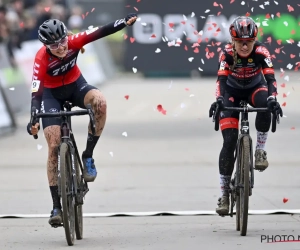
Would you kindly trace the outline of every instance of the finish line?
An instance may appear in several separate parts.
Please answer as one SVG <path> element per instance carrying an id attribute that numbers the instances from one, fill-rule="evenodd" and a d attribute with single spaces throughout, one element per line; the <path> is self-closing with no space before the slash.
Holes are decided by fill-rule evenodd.
<path id="1" fill-rule="evenodd" d="M 215 211 L 209 210 L 201 210 L 197 211 L 162 211 L 140 212 L 129 212 L 107 213 L 83 213 L 83 217 L 87 218 L 106 217 L 136 217 L 159 216 L 208 216 L 212 215 L 219 216 Z M 284 214 L 291 215 L 296 214 L 300 214 L 300 209 L 279 209 L 275 210 L 249 210 L 248 213 L 250 215 L 265 215 Z M 11 218 L 49 218 L 49 214 L 0 214 L 0 219 Z M 235 215 L 235 209 L 234 212 Z"/>

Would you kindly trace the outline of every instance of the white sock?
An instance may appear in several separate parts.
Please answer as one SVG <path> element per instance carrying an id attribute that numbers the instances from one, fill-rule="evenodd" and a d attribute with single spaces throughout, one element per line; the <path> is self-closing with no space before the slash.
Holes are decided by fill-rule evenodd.
<path id="1" fill-rule="evenodd" d="M 227 196 L 229 195 L 230 185 L 231 176 L 225 176 L 220 174 L 220 180 L 221 192 L 221 196 L 225 196 L 223 195 Z"/>
<path id="2" fill-rule="evenodd" d="M 257 131 L 257 138 L 256 149 L 260 149 L 264 150 L 265 149 L 265 145 L 267 140 L 268 134 L 268 132 L 261 132 Z"/>

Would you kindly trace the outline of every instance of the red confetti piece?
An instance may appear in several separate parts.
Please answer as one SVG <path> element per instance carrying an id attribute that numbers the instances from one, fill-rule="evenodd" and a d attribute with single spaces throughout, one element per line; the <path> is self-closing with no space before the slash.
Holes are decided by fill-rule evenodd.
<path id="1" fill-rule="evenodd" d="M 199 49 L 197 47 L 194 49 L 194 53 L 199 53 Z"/>
<path id="2" fill-rule="evenodd" d="M 130 37 L 130 41 L 132 44 L 135 40 L 135 38 L 134 37 Z"/>
<path id="3" fill-rule="evenodd" d="M 124 6 L 128 8 L 129 6 L 130 8 L 130 5 L 126 5 L 128 6 Z"/>
<path id="4" fill-rule="evenodd" d="M 223 49 L 219 47 L 217 50 L 217 52 L 219 52 Z"/>
<path id="5" fill-rule="evenodd" d="M 276 16 L 280 18 L 280 14 L 281 15 L 279 11 L 278 13 L 277 11 Z"/>
<path id="6" fill-rule="evenodd" d="M 287 198 L 283 198 L 283 203 L 285 203 L 290 199 Z"/>
<path id="7" fill-rule="evenodd" d="M 186 44 L 184 48 L 187 52 L 188 50 L 188 48 Z"/>
<path id="8" fill-rule="evenodd" d="M 157 35 L 153 34 L 152 33 L 151 38 L 156 38 L 156 36 Z"/>
<path id="9" fill-rule="evenodd" d="M 231 4 L 236 0 L 231 0 L 230 3 Z"/>
<path id="10" fill-rule="evenodd" d="M 86 12 L 86 16 L 85 14 L 86 17 L 89 13 L 90 12 Z"/>
<path id="11" fill-rule="evenodd" d="M 276 53 L 280 53 L 280 48 L 276 48 L 275 51 Z"/>
<path id="12" fill-rule="evenodd" d="M 297 31 L 293 30 L 292 29 L 291 34 L 295 34 L 296 32 Z"/>
<path id="13" fill-rule="evenodd" d="M 157 110 L 163 114 L 166 115 L 166 110 L 163 109 L 162 105 L 158 104 L 160 105 L 157 105 Z"/>
<path id="14" fill-rule="evenodd" d="M 172 29 L 174 27 L 174 23 L 169 23 L 169 25 Z"/>
<path id="15" fill-rule="evenodd" d="M 181 21 L 181 23 L 185 25 L 186 22 L 185 21 Z"/>
<path id="16" fill-rule="evenodd" d="M 22 22 L 19 24 L 20 28 L 23 28 L 24 27 L 24 23 Z"/>
<path id="17" fill-rule="evenodd" d="M 284 82 L 283 84 L 279 85 L 284 88 L 286 86 Z"/>
<path id="18" fill-rule="evenodd" d="M 219 6 L 219 4 L 215 2 L 214 1 L 213 6 L 215 6 L 215 7 Z"/>
<path id="19" fill-rule="evenodd" d="M 222 9 L 223 9 L 223 5 L 221 4 L 219 4 Z"/>
<path id="20" fill-rule="evenodd" d="M 44 9 L 47 13 L 50 9 L 50 7 L 45 7 Z"/>
<path id="21" fill-rule="evenodd" d="M 125 41 L 128 37 L 128 35 L 126 34 L 124 34 L 124 39 Z"/>
<path id="22" fill-rule="evenodd" d="M 287 5 L 289 13 L 290 12 L 294 11 L 294 8 L 292 6 L 288 5 Z"/>
<path id="23" fill-rule="evenodd" d="M 295 58 L 296 55 L 292 54 L 291 53 L 290 58 Z"/>
<path id="24" fill-rule="evenodd" d="M 218 17 L 221 13 L 220 10 L 217 14 Z"/>
<path id="25" fill-rule="evenodd" d="M 270 14 L 268 12 L 268 15 L 267 13 L 265 17 L 268 19 L 270 18 Z"/>
<path id="26" fill-rule="evenodd" d="M 186 91 L 189 91 L 189 88 L 185 88 Z"/>
<path id="27" fill-rule="evenodd" d="M 125 95 L 124 97 L 127 101 L 129 99 L 129 95 Z"/>
<path id="28" fill-rule="evenodd" d="M 84 14 L 81 15 L 83 20 L 84 18 L 85 20 L 85 15 Z"/>
<path id="29" fill-rule="evenodd" d="M 295 130 L 295 127 L 291 127 L 291 130 Z"/>
<path id="30" fill-rule="evenodd" d="M 142 0 L 137 0 L 137 2 L 140 2 Z"/>
<path id="31" fill-rule="evenodd" d="M 216 42 L 216 45 L 219 46 L 221 45 L 221 42 Z"/>
<path id="32" fill-rule="evenodd" d="M 267 43 L 271 44 L 272 40 L 272 38 L 270 37 L 267 38 Z"/>
<path id="33" fill-rule="evenodd" d="M 277 40 L 277 42 L 280 46 L 282 41 L 282 40 Z"/>
<path id="34" fill-rule="evenodd" d="M 248 17 L 251 15 L 248 11 L 245 15 Z"/>
<path id="35" fill-rule="evenodd" d="M 94 8 L 90 11 L 92 12 L 96 9 Z"/>
<path id="36" fill-rule="evenodd" d="M 287 96 L 284 92 L 283 94 L 283 98 L 286 98 Z"/>
<path id="37" fill-rule="evenodd" d="M 286 102 L 285 101 L 282 105 L 284 108 L 286 106 Z"/>
<path id="38" fill-rule="evenodd" d="M 135 6 L 134 8 L 138 13 L 138 10 Z"/>
<path id="39" fill-rule="evenodd" d="M 232 97 L 231 97 L 228 99 L 232 102 L 234 102 L 234 98 Z"/>
<path id="40" fill-rule="evenodd" d="M 210 52 L 209 55 L 212 59 L 213 58 L 215 54 L 213 53 L 215 52 Z"/>

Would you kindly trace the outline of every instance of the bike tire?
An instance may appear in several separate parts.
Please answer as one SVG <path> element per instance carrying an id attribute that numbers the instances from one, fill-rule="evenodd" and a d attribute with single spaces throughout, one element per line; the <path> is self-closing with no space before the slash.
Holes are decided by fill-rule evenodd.
<path id="1" fill-rule="evenodd" d="M 236 196 L 236 230 L 239 231 L 240 231 L 240 197 L 238 196 Z"/>
<path id="2" fill-rule="evenodd" d="M 243 188 L 240 189 L 240 235 L 242 236 L 246 236 L 247 232 L 248 217 L 249 201 L 249 186 L 250 164 L 250 142 L 249 137 L 245 136 L 242 139 L 241 156 L 240 154 L 241 159 L 240 178 L 242 185 L 243 183 Z"/>
<path id="3" fill-rule="evenodd" d="M 71 157 L 69 147 L 67 143 L 62 143 L 60 147 L 60 172 L 61 178 L 60 176 L 61 196 L 62 200 L 63 220 L 63 225 L 65 230 L 65 234 L 68 245 L 70 246 L 74 245 L 75 226 L 74 213 L 74 198 L 72 194 L 72 185 L 73 179 L 70 170 L 72 169 L 71 164 Z"/>
<path id="4" fill-rule="evenodd" d="M 82 205 L 80 204 L 81 205 L 76 205 L 74 206 L 75 216 L 75 226 L 76 238 L 77 240 L 81 240 L 83 237 L 83 218 Z M 82 174 L 81 173 L 80 168 L 77 157 L 75 155 L 75 165 L 77 181 L 77 189 L 78 189 L 80 185 L 81 179 Z"/>

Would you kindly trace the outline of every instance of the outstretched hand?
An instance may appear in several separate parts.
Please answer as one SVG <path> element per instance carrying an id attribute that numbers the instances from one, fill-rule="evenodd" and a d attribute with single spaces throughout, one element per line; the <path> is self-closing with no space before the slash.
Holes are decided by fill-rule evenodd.
<path id="1" fill-rule="evenodd" d="M 126 23 L 126 25 L 131 26 L 134 24 L 137 18 L 137 14 L 135 13 L 130 13 L 130 15 L 129 13 L 125 19 Z"/>

